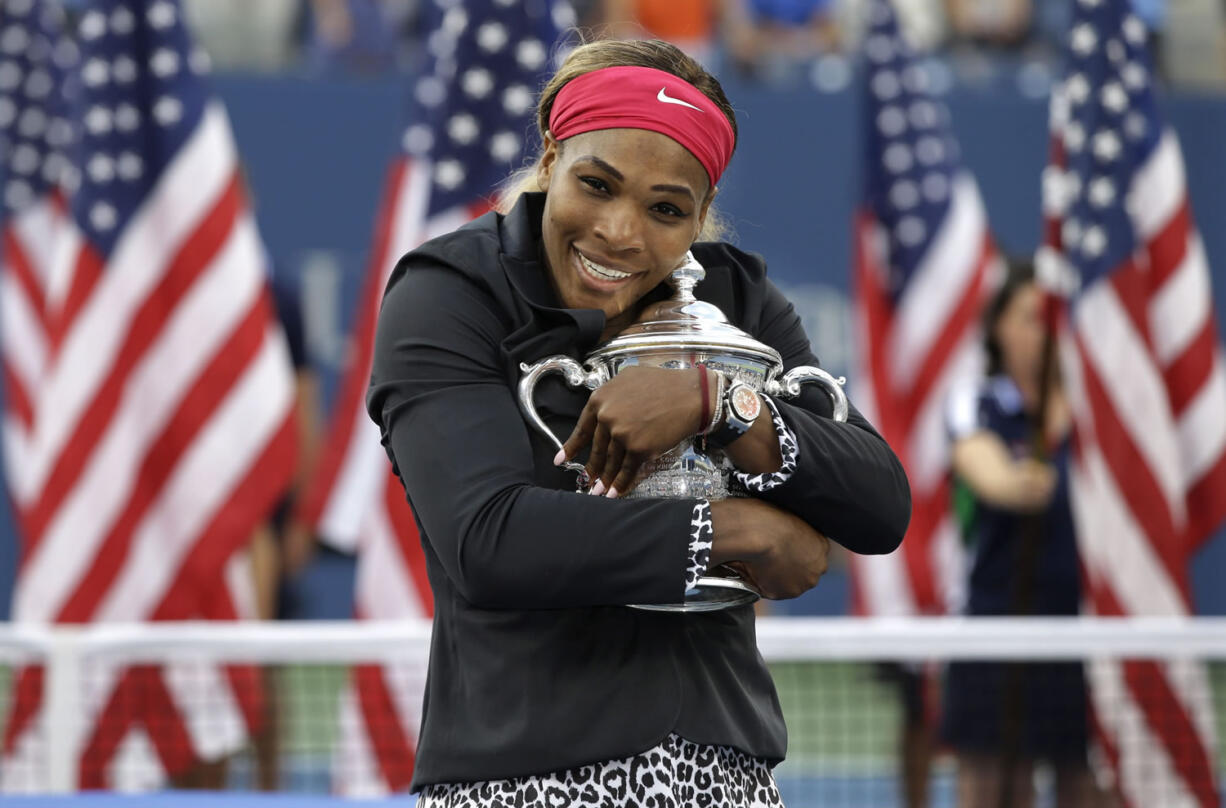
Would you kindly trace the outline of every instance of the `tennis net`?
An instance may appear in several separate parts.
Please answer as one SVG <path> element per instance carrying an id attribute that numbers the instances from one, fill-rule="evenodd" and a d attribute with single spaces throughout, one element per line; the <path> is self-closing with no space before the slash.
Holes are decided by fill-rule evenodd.
<path id="1" fill-rule="evenodd" d="M 886 619 L 764 617 L 758 620 L 759 647 L 773 672 L 789 728 L 789 755 L 775 773 L 789 807 L 917 806 L 920 792 L 930 808 L 968 804 L 968 782 L 994 791 L 1005 781 L 1022 790 L 1013 804 L 1055 805 L 1071 754 L 1100 788 L 1113 788 L 1112 768 L 1093 740 L 1094 722 L 1127 728 L 1138 699 L 1148 708 L 1136 731 L 1171 740 L 1188 719 L 1208 737 L 1226 738 L 1226 619 L 974 619 L 966 618 Z M 87 787 L 133 790 L 214 785 L 235 789 L 372 795 L 408 777 L 412 757 L 388 761 L 373 749 L 413 743 L 429 644 L 428 621 L 252 624 L 180 623 L 53 628 L 0 625 L 0 729 L 6 742 L 0 790 L 61 793 Z M 1160 699 L 1096 697 L 1091 712 L 1067 699 L 1082 673 L 1106 666 L 1122 668 L 1126 687 L 1137 687 L 1128 666 L 1154 664 L 1185 685 L 1184 716 L 1163 716 Z M 191 758 L 210 758 L 209 780 L 167 778 L 165 768 Z M 1163 804 L 1163 768 L 1129 773 Z M 1211 748 L 1209 766 L 1218 782 L 1226 768 L 1225 746 Z M 34 715 L 22 714 L 28 703 L 42 703 Z M 975 800 L 980 805 L 1001 804 L 993 797 Z M 1167 769 L 1181 766 L 1176 749 Z"/>

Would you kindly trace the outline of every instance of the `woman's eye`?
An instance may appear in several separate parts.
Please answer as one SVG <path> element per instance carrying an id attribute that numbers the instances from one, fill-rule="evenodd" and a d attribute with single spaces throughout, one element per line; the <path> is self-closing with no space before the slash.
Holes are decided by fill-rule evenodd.
<path id="1" fill-rule="evenodd" d="M 658 212 L 668 216 L 681 218 L 687 216 L 684 212 L 674 205 L 667 203 L 663 203 L 656 205 L 654 209 Z"/>
<path id="2" fill-rule="evenodd" d="M 604 181 L 599 178 L 590 176 L 580 177 L 580 181 L 587 185 L 591 188 L 598 191 L 604 192 L 608 191 L 608 186 Z"/>

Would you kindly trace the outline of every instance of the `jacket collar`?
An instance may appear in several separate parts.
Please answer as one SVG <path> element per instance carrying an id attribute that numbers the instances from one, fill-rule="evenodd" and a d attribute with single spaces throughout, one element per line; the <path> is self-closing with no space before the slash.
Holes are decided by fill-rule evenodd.
<path id="1" fill-rule="evenodd" d="M 584 352 L 595 347 L 607 320 L 600 309 L 575 309 L 562 307 L 549 278 L 543 257 L 542 234 L 542 220 L 546 194 L 541 192 L 529 192 L 523 194 L 510 211 L 499 220 L 501 251 L 499 258 L 508 281 L 522 299 L 546 322 L 571 322 L 578 330 L 576 336 L 580 347 Z M 673 293 L 666 281 L 646 294 L 645 301 L 651 303 L 668 298 Z"/>
<path id="2" fill-rule="evenodd" d="M 523 194 L 511 210 L 499 219 L 499 236 L 501 245 L 500 262 L 510 285 L 544 325 L 569 326 L 565 331 L 573 329 L 574 345 L 582 354 L 595 347 L 605 326 L 605 315 L 600 309 L 574 309 L 562 307 L 550 282 L 542 254 L 541 231 L 545 194 L 540 192 L 531 192 Z"/>

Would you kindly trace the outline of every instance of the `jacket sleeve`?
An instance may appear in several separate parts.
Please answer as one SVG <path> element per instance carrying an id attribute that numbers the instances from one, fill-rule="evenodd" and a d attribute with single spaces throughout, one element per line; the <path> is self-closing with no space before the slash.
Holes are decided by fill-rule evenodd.
<path id="1" fill-rule="evenodd" d="M 892 552 L 900 544 L 909 521 L 911 505 L 909 485 L 899 459 L 870 423 L 851 405 L 846 423 L 832 421 L 830 398 L 818 385 L 806 384 L 796 398 L 772 397 L 783 420 L 797 438 L 798 452 L 796 468 L 784 483 L 756 495 L 797 515 L 829 537 L 856 553 L 875 554 Z M 818 366 L 799 316 L 790 302 L 767 280 L 756 338 L 780 351 L 785 370 L 802 365 Z"/>
<path id="2" fill-rule="evenodd" d="M 528 427 L 502 367 L 499 344 L 509 327 L 493 296 L 453 269 L 423 264 L 406 271 L 403 262 L 385 296 L 377 328 L 367 411 L 381 428 L 382 440 L 405 487 L 424 537 L 460 596 L 478 607 L 527 609 L 679 601 L 683 594 L 694 500 L 613 500 L 538 486 Z"/>

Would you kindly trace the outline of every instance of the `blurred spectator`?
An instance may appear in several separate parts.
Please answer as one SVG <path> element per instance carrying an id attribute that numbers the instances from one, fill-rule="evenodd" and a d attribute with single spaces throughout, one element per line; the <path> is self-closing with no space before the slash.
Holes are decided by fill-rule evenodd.
<path id="1" fill-rule="evenodd" d="M 209 0 L 184 0 L 186 17 L 218 69 L 225 70 L 281 71 L 301 62 L 314 70 L 369 73 L 388 71 L 404 64 L 412 53 L 411 35 L 419 0 Z"/>
<path id="2" fill-rule="evenodd" d="M 1147 6 L 1139 14 L 1159 32 L 1157 57 L 1162 74 L 1173 85 L 1197 88 L 1226 89 L 1226 4 L 1221 0 L 1180 0 L 1168 4 L 1160 0 L 1134 0 L 1135 4 Z"/>
<path id="3" fill-rule="evenodd" d="M 1016 47 L 1028 40 L 1032 32 L 1033 8 L 1031 0 L 946 0 L 950 30 L 954 38 L 984 45 L 999 47 Z"/>
<path id="4" fill-rule="evenodd" d="M 418 48 L 416 22 L 419 0 L 183 0 L 186 17 L 220 70 L 281 71 L 301 63 L 318 72 L 374 73 L 413 68 Z M 650 37 L 668 40 L 716 70 L 721 56 L 743 71 L 765 77 L 788 74 L 793 67 L 832 53 L 854 53 L 863 34 L 866 0 L 572 0 L 579 26 L 605 36 L 624 38 Z M 952 43 L 960 47 L 955 71 L 980 75 L 1001 69 L 993 54 L 1023 49 L 1026 61 L 1052 64 L 1060 58 L 1067 35 L 1070 3 L 1066 0 L 892 0 L 905 35 L 918 52 L 935 52 Z M 1221 0 L 1131 0 L 1135 13 L 1153 29 L 1158 70 L 1172 85 L 1197 89 L 1226 89 L 1226 3 Z M 82 0 L 66 0 L 70 8 Z"/>
<path id="5" fill-rule="evenodd" d="M 1080 602 L 1079 564 L 1068 492 L 1069 413 L 1045 333 L 1040 292 L 1030 263 L 1014 262 L 986 311 L 984 327 L 988 364 L 986 379 L 950 397 L 947 421 L 953 441 L 952 463 L 958 486 L 957 511 L 974 552 L 966 613 L 977 616 L 1078 614 Z M 964 806 L 1012 805 L 1021 808 L 1035 805 L 1034 768 L 1042 762 L 1055 770 L 1055 808 L 1087 808 L 1109 804 L 1095 786 L 1088 764 L 1087 690 L 1081 662 L 1023 663 L 957 662 L 948 667 L 941 732 L 958 756 L 958 805 Z M 1043 459 L 1034 456 L 1040 445 Z"/>
<path id="6" fill-rule="evenodd" d="M 938 49 L 947 41 L 949 29 L 944 0 L 892 0 L 903 33 L 910 45 L 918 52 L 928 52 Z M 833 10 L 840 32 L 840 41 L 845 52 L 856 51 L 867 27 L 868 0 L 835 0 Z"/>
<path id="7" fill-rule="evenodd" d="M 308 479 L 318 453 L 322 431 L 318 380 L 307 356 L 301 301 L 301 287 L 289 273 L 278 272 L 270 258 L 269 265 L 274 267 L 270 280 L 270 289 L 277 314 L 285 333 L 294 367 L 297 405 L 297 461 L 290 488 L 266 523 L 257 530 L 252 542 L 252 556 L 259 616 L 262 620 L 285 620 L 300 616 L 292 581 L 301 571 L 313 553 L 314 537 L 308 532 L 295 529 L 291 522 L 296 498 Z M 259 791 L 276 791 L 279 786 L 280 737 L 283 723 L 281 703 L 277 697 L 280 672 L 277 667 L 265 666 L 263 670 L 266 692 L 263 732 L 255 737 L 256 779 Z"/>
<path id="8" fill-rule="evenodd" d="M 706 66 L 711 68 L 716 46 L 717 35 L 729 12 L 737 12 L 741 0 L 597 0 L 588 11 L 586 17 L 603 37 L 624 39 L 647 38 L 663 39 L 677 46 Z M 734 28 L 739 26 L 739 13 L 728 24 Z"/>
<path id="9" fill-rule="evenodd" d="M 829 49 L 837 40 L 837 28 L 828 12 L 832 0 L 596 0 L 583 4 L 581 20 L 602 35 L 617 38 L 652 37 L 666 40 L 681 48 L 709 67 L 714 67 L 715 54 L 721 46 L 734 65 L 747 72 L 755 72 L 766 59 L 801 60 Z"/>
<path id="10" fill-rule="evenodd" d="M 307 10 L 306 39 L 307 64 L 314 69 L 325 71 L 335 70 L 365 73 L 386 72 L 404 63 L 404 43 L 417 7 L 417 0 L 310 0 Z"/>
<path id="11" fill-rule="evenodd" d="M 747 7 L 748 30 L 752 32 L 750 41 L 752 62 L 761 64 L 765 59 L 778 58 L 801 60 L 813 58 L 836 48 L 840 40 L 839 28 L 832 12 L 834 4 L 833 0 L 744 0 Z"/>
<path id="12" fill-rule="evenodd" d="M 296 41 L 302 0 L 184 0 L 183 5 L 187 21 L 217 68 L 227 70 L 275 71 L 287 68 L 296 57 Z"/>

